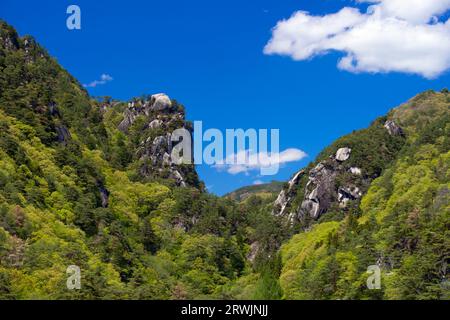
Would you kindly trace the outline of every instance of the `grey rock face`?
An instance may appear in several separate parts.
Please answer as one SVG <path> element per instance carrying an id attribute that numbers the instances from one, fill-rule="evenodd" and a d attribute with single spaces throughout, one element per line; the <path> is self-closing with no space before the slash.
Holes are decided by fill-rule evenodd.
<path id="1" fill-rule="evenodd" d="M 256 241 L 257 242 L 253 242 L 250 246 L 250 250 L 247 255 L 246 257 L 249 262 L 254 263 L 257 255 L 260 249 L 260 244 Z"/>
<path id="2" fill-rule="evenodd" d="M 350 156 L 352 150 L 351 149 L 346 147 L 347 148 L 340 148 L 336 153 L 335 159 L 342 162 L 348 160 L 348 159 Z"/>
<path id="3" fill-rule="evenodd" d="M 321 161 L 315 168 L 310 171 L 308 182 L 305 189 L 305 200 L 302 202 L 300 210 L 300 215 L 308 215 L 314 219 L 319 218 L 321 214 L 327 211 L 333 199 L 335 184 L 335 180 L 337 172 L 334 166 L 329 165 L 334 163 L 327 164 Z"/>
<path id="4" fill-rule="evenodd" d="M 358 199 L 362 197 L 362 193 L 360 189 L 355 186 L 351 186 L 353 187 L 340 187 L 338 190 L 338 200 L 340 204 L 340 207 L 346 207 L 348 201 Z"/>
<path id="5" fill-rule="evenodd" d="M 289 199 L 288 198 L 286 194 L 286 190 L 282 190 L 279 194 L 274 204 L 275 208 L 272 212 L 273 215 L 283 215 L 287 204 Z"/>
<path id="6" fill-rule="evenodd" d="M 69 130 L 64 126 L 58 126 L 57 125 L 56 130 L 58 137 L 58 141 L 63 144 L 65 145 L 71 138 L 71 136 Z"/>
<path id="7" fill-rule="evenodd" d="M 119 125 L 119 129 L 125 133 L 134 122 L 138 116 L 144 115 L 145 116 L 149 116 L 151 112 L 163 112 L 167 113 L 172 111 L 172 103 L 170 98 L 166 94 L 158 94 L 152 95 L 150 99 L 145 101 L 132 101 L 128 103 L 128 107 L 125 111 L 123 115 L 124 117 L 123 121 Z M 153 119 L 149 124 L 152 128 L 156 128 L 162 126 L 162 121 L 158 119 Z"/>
<path id="8" fill-rule="evenodd" d="M 291 184 L 280 193 L 274 204 L 273 214 L 284 218 L 289 221 L 294 221 L 305 230 L 311 225 L 311 219 L 316 220 L 328 212 L 332 214 L 342 211 L 349 214 L 359 209 L 355 206 L 349 206 L 353 202 L 356 206 L 372 182 L 381 172 L 373 169 L 374 159 L 372 151 L 368 156 L 367 160 L 356 154 L 352 156 L 352 152 L 359 151 L 364 148 L 360 144 L 366 141 L 357 139 L 347 140 L 343 139 L 340 141 L 348 141 L 346 146 L 344 145 L 334 153 L 330 152 L 328 158 L 320 156 L 321 161 L 316 163 L 314 167 L 310 167 L 304 171 L 304 177 L 301 184 Z M 383 125 L 389 134 L 395 136 L 404 135 L 403 130 L 393 121 L 389 120 Z M 391 149 L 388 144 L 380 143 L 379 148 L 381 153 L 386 148 Z M 368 139 L 357 131 L 353 136 Z M 393 139 L 386 134 L 382 138 L 388 141 Z M 387 160 L 386 166 L 392 157 L 381 154 Z M 392 147 L 392 152 L 397 152 L 396 147 Z M 378 122 L 374 125 L 379 126 Z"/>
<path id="9" fill-rule="evenodd" d="M 404 135 L 403 129 L 399 126 L 393 121 L 392 120 L 388 120 L 384 125 L 384 126 L 390 135 L 395 136 L 400 136 Z"/>
<path id="10" fill-rule="evenodd" d="M 158 119 L 156 119 L 151 122 L 150 121 L 149 128 L 152 129 L 156 129 L 161 127 L 162 125 L 162 121 Z"/>
<path id="11" fill-rule="evenodd" d="M 168 153 L 164 153 L 163 158 L 163 163 L 166 167 L 167 166 L 171 165 L 172 162 L 171 157 Z"/>
<path id="12" fill-rule="evenodd" d="M 161 172 L 165 170 L 168 172 L 168 177 L 174 180 L 178 186 L 184 187 L 188 186 L 182 174 L 177 165 L 172 160 L 171 154 L 174 146 L 172 141 L 172 137 L 170 133 L 165 134 L 167 135 L 162 136 L 158 136 L 153 139 L 153 141 L 147 140 L 144 144 L 141 149 L 141 154 L 140 158 L 144 160 L 147 159 L 151 162 L 152 168 L 147 168 L 143 171 L 142 171 L 145 176 L 149 173 L 148 171 L 155 171 Z"/>
<path id="13" fill-rule="evenodd" d="M 123 119 L 118 128 L 126 134 L 138 117 L 144 117 L 147 123 L 142 130 L 142 140 L 136 150 L 135 156 L 140 160 L 141 164 L 139 170 L 139 174 L 145 178 L 168 178 L 174 180 L 177 186 L 185 187 L 189 184 L 186 181 L 186 176 L 191 173 L 194 168 L 190 169 L 185 167 L 180 167 L 172 161 L 172 152 L 178 141 L 172 142 L 172 131 L 185 126 L 184 113 L 172 107 L 172 103 L 169 97 L 164 94 L 156 94 L 145 100 L 134 100 L 129 103 L 123 115 Z M 157 131 L 147 130 L 149 129 L 159 130 Z"/>
<path id="14" fill-rule="evenodd" d="M 178 170 L 173 170 L 171 173 L 171 178 L 176 180 L 177 184 L 178 185 L 182 187 L 186 187 L 187 185 L 183 177 Z"/>
<path id="15" fill-rule="evenodd" d="M 26 36 L 26 37 L 23 38 L 23 48 L 25 51 L 25 59 L 27 63 L 31 63 L 35 62 L 36 58 L 36 57 L 32 55 L 32 52 L 36 49 L 37 45 L 34 39 Z M 41 56 L 42 58 L 42 53 Z"/>
<path id="16" fill-rule="evenodd" d="M 57 107 L 55 103 L 51 103 L 48 107 L 49 112 L 52 117 L 60 117 L 60 113 L 58 108 Z"/>
<path id="17" fill-rule="evenodd" d="M 6 34 L 0 33 L 0 41 L 3 47 L 8 50 L 15 50 L 19 49 L 19 44 L 17 38 L 9 34 Z"/>
<path id="18" fill-rule="evenodd" d="M 309 199 L 302 202 L 301 209 L 304 213 L 305 212 L 311 217 L 315 219 L 316 219 L 319 217 L 320 213 L 320 205 L 318 201 L 318 199 Z"/>
<path id="19" fill-rule="evenodd" d="M 109 203 L 109 192 L 105 187 L 101 186 L 99 188 L 100 194 L 102 205 L 103 208 L 107 208 Z"/>
<path id="20" fill-rule="evenodd" d="M 301 170 L 293 176 L 293 177 L 288 183 L 288 188 L 281 191 L 278 196 L 274 204 L 274 208 L 272 214 L 276 216 L 282 216 L 286 215 L 287 211 L 287 206 L 296 195 L 298 185 L 301 179 L 305 172 Z"/>
<path id="21" fill-rule="evenodd" d="M 124 117 L 124 118 L 118 127 L 120 131 L 126 132 L 128 129 L 134 122 L 137 116 L 138 116 L 136 112 L 129 107 L 129 108 L 125 110 L 123 115 Z"/>
<path id="22" fill-rule="evenodd" d="M 172 103 L 169 97 L 166 95 L 162 93 L 160 93 L 158 94 L 152 95 L 151 100 L 151 105 L 153 110 L 160 111 L 168 109 L 170 109 L 172 105 Z"/>
<path id="23" fill-rule="evenodd" d="M 356 167 L 349 167 L 345 161 L 349 159 L 351 155 L 351 149 L 346 147 L 339 150 L 328 158 L 316 164 L 317 165 L 308 171 L 302 170 L 289 182 L 288 188 L 282 190 L 274 204 L 273 214 L 279 216 L 283 216 L 292 222 L 303 220 L 308 217 L 316 220 L 329 211 L 333 205 L 339 206 L 344 209 L 349 201 L 359 199 L 362 197 L 366 183 L 362 174 L 363 169 Z M 347 176 L 347 179 L 342 186 L 337 186 L 337 176 Z M 303 192 L 300 204 L 296 207 L 292 207 L 292 202 L 300 196 L 297 192 Z M 300 187 L 299 182 L 305 174 L 308 179 L 306 185 L 302 190 Z M 353 178 L 348 177 L 349 173 L 353 174 Z"/>
<path id="24" fill-rule="evenodd" d="M 362 175 L 362 170 L 360 168 L 356 167 L 351 167 L 349 170 L 352 174 L 357 175 Z"/>
<path id="25" fill-rule="evenodd" d="M 151 147 L 151 152 L 152 154 L 156 154 L 166 149 L 168 144 L 166 137 L 162 136 L 159 136 L 154 139 L 154 140 Z"/>

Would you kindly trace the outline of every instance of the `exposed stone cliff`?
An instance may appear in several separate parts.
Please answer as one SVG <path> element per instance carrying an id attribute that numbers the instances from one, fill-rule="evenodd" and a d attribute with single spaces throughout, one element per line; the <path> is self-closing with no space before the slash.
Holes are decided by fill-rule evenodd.
<path id="1" fill-rule="evenodd" d="M 139 174 L 144 178 L 161 178 L 173 180 L 177 186 L 185 187 L 188 186 L 199 186 L 199 180 L 193 164 L 177 164 L 172 157 L 173 147 L 182 142 L 177 139 L 173 139 L 172 135 L 174 130 L 183 128 L 192 133 L 191 124 L 185 120 L 184 108 L 173 101 L 166 94 L 160 93 L 143 99 L 135 99 L 129 102 L 123 114 L 123 118 L 118 128 L 126 134 L 132 129 L 139 132 L 139 143 L 135 151 L 135 156 L 140 164 L 138 170 Z"/>
<path id="2" fill-rule="evenodd" d="M 275 202 L 272 214 L 284 217 L 289 223 L 294 224 L 299 221 L 311 220 L 317 220 L 332 209 L 346 211 L 350 203 L 359 200 L 367 190 L 371 181 L 379 175 L 382 169 L 383 163 L 378 166 L 374 173 L 372 162 L 382 162 L 371 155 L 377 153 L 384 154 L 386 148 L 391 149 L 386 154 L 385 159 L 389 160 L 395 152 L 399 150 L 398 146 L 393 142 L 403 138 L 404 134 L 402 129 L 393 120 L 388 120 L 383 123 L 374 124 L 370 129 L 375 131 L 380 138 L 381 144 L 373 146 L 366 155 L 360 150 L 363 146 L 357 143 L 353 142 L 351 147 L 347 146 L 337 147 L 345 142 L 337 143 L 324 151 L 336 150 L 331 154 L 323 157 L 308 167 L 296 173 L 279 195 Z M 346 138 L 350 141 L 364 135 L 370 137 L 367 131 L 362 131 L 351 134 Z M 355 151 L 358 159 L 353 159 Z"/>

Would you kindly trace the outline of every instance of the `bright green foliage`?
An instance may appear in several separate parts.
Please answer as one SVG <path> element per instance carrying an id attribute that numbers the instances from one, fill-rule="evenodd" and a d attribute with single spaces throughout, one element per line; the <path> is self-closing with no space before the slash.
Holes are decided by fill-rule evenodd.
<path id="1" fill-rule="evenodd" d="M 89 97 L 84 89 L 30 38 L 19 38 L 12 28 L 1 21 L 0 29 L 0 299 L 177 299 L 213 296 L 217 288 L 237 278 L 249 267 L 245 259 L 248 249 L 246 233 L 250 221 L 233 202 L 209 195 L 196 188 L 177 188 L 163 179 L 142 179 L 136 174 L 137 160 L 135 156 L 139 135 L 152 133 L 140 128 L 138 120 L 128 136 L 117 129 L 126 105 L 106 99 L 107 107 Z M 75 264 L 81 268 L 81 290 L 68 290 L 66 268 Z M 195 186 L 197 175 L 187 176 L 186 181 Z M 183 113 L 183 108 L 174 101 L 174 108 Z"/>
<path id="2" fill-rule="evenodd" d="M 409 138 L 393 165 L 387 168 L 379 178 L 373 181 L 367 193 L 361 201 L 360 216 L 349 214 L 340 222 L 321 222 L 308 231 L 295 236 L 282 247 L 283 267 L 280 279 L 285 299 L 449 299 L 449 293 L 450 227 L 450 123 L 448 93 L 427 93 L 419 96 L 406 105 L 393 111 L 393 116 L 408 130 Z M 382 271 L 382 290 L 370 290 L 366 288 L 367 266 L 379 264 Z M 418 112 L 416 117 L 409 107 Z"/>
<path id="3" fill-rule="evenodd" d="M 107 98 L 102 102 L 91 99 L 79 83 L 64 70 L 30 37 L 19 38 L 14 29 L 0 21 L 0 299 L 198 299 L 202 298 L 253 299 L 448 299 L 449 262 L 450 128 L 448 91 L 423 93 L 368 128 L 339 139 L 319 156 L 318 161 L 345 145 L 353 148 L 352 157 L 346 165 L 366 168 L 362 179 L 379 177 L 367 185 L 368 193 L 350 210 L 335 208 L 291 238 L 292 230 L 281 218 L 270 215 L 278 184 L 260 187 L 242 202 L 206 194 L 192 167 L 181 168 L 190 187 L 180 188 L 164 177 L 140 176 L 138 170 L 142 165 L 135 152 L 143 136 L 150 139 L 161 132 L 151 131 L 138 118 L 126 135 L 117 129 L 127 104 Z M 382 290 L 366 289 L 367 267 L 377 263 L 382 267 Z M 75 264 L 81 268 L 81 290 L 68 290 L 66 268 Z M 406 137 L 390 137 L 382 126 L 386 118 L 393 119 L 405 129 Z M 338 184 L 351 178 L 343 175 L 336 179 Z M 184 108 L 174 101 L 174 108 L 182 113 Z"/>

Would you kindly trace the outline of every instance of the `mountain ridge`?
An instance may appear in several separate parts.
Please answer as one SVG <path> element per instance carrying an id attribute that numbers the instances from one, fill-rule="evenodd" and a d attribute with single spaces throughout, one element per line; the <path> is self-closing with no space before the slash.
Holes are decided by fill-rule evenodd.
<path id="1" fill-rule="evenodd" d="M 274 206 L 276 190 L 280 185 L 243 188 L 244 193 L 220 198 L 207 193 L 193 166 L 174 165 L 170 159 L 172 129 L 181 127 L 191 130 L 182 105 L 161 93 L 125 102 L 92 99 L 86 90 L 30 37 L 19 37 L 12 27 L 0 21 L 0 299 L 415 299 L 449 299 L 445 284 L 449 279 L 450 251 L 449 217 L 450 159 L 450 95 L 448 90 L 424 92 L 363 129 L 340 138 L 323 150 L 315 160 L 284 185 L 284 199 Z M 376 265 L 381 269 L 382 289 L 373 291 L 366 287 L 367 267 Z M 70 264 L 81 268 L 81 290 L 66 290 L 67 268 Z"/>
<path id="2" fill-rule="evenodd" d="M 265 196 L 269 197 L 278 192 L 283 188 L 284 182 L 272 181 L 273 182 L 255 185 L 247 186 L 242 187 L 230 192 L 223 196 L 223 197 L 232 199 L 236 201 L 244 201 L 252 196 Z"/>

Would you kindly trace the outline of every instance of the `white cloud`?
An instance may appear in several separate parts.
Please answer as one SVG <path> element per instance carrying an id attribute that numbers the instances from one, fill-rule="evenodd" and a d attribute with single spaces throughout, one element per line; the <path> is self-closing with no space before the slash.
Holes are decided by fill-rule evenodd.
<path id="1" fill-rule="evenodd" d="M 346 7 L 336 13 L 323 16 L 315 16 L 303 11 L 296 12 L 289 19 L 280 21 L 273 30 L 273 34 L 271 39 L 264 49 L 265 54 L 277 54 L 290 56 L 295 60 L 305 60 L 334 51 L 343 52 L 344 56 L 338 63 L 338 68 L 352 72 L 400 72 L 418 74 L 428 78 L 435 78 L 450 68 L 450 19 L 446 22 L 439 21 L 439 17 L 450 9 L 450 0 L 359 0 L 365 2 L 373 3 L 367 13 L 361 13 L 358 9 Z"/>
<path id="2" fill-rule="evenodd" d="M 114 79 L 108 74 L 103 74 L 100 76 L 100 80 L 95 80 L 88 84 L 85 84 L 82 86 L 86 87 L 90 87 L 94 88 L 98 86 L 98 85 L 102 85 L 107 83 L 108 82 L 112 81 Z"/>
<path id="3" fill-rule="evenodd" d="M 376 4 L 369 8 L 369 11 L 376 13 L 384 17 L 393 17 L 406 20 L 413 23 L 428 23 L 435 17 L 444 13 L 450 8 L 450 0 L 358 0 L 358 2 L 363 2 Z"/>
<path id="4" fill-rule="evenodd" d="M 256 153 L 249 150 L 243 150 L 229 156 L 225 159 L 224 164 L 217 164 L 213 166 L 219 170 L 224 170 L 233 175 L 241 173 L 247 174 L 251 171 L 261 170 L 262 168 L 275 165 L 277 166 L 291 162 L 295 162 L 303 159 L 308 156 L 304 151 L 294 148 L 290 148 L 278 153 Z"/>
<path id="5" fill-rule="evenodd" d="M 253 183 L 253 185 L 261 185 L 265 183 L 261 180 L 255 180 Z"/>

